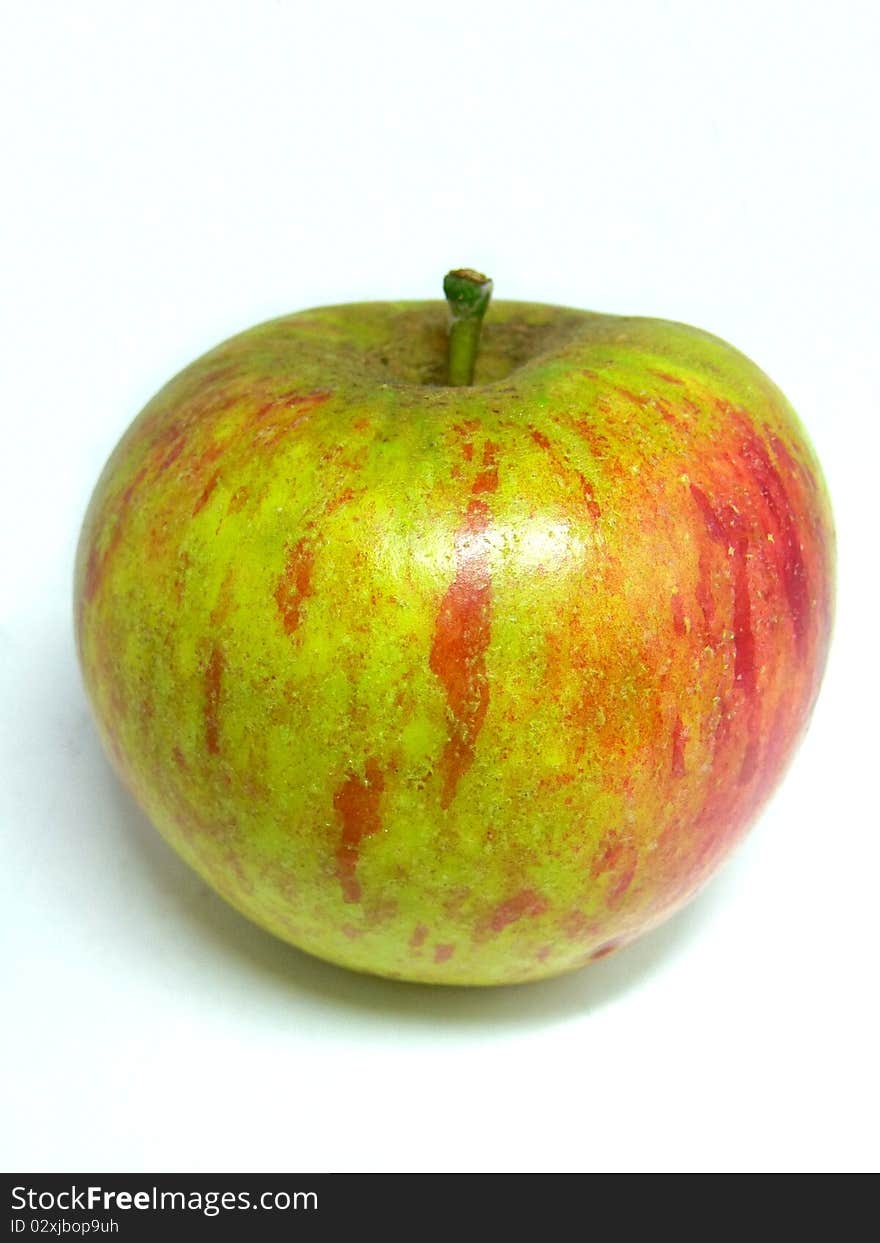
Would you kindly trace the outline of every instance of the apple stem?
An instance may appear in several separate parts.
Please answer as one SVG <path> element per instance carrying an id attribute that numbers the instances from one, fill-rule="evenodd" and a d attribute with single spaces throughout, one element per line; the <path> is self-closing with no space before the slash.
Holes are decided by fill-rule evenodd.
<path id="1" fill-rule="evenodd" d="M 443 286 L 450 313 L 448 356 L 448 383 L 451 387 L 472 385 L 482 322 L 492 294 L 493 282 L 482 274 L 470 269 L 457 269 L 449 272 L 444 279 Z"/>

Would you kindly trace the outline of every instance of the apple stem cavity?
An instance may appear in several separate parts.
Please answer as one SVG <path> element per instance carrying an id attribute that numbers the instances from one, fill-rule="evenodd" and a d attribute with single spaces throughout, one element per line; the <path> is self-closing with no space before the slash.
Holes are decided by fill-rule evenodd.
<path id="1" fill-rule="evenodd" d="M 443 286 L 450 313 L 448 356 L 448 385 L 453 386 L 472 386 L 483 317 L 488 307 L 494 283 L 484 275 L 471 269 L 458 269 L 449 272 L 444 279 Z"/>

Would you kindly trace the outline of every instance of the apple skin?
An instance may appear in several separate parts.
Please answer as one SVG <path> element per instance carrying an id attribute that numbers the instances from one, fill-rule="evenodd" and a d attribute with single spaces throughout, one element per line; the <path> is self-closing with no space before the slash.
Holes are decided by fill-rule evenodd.
<path id="1" fill-rule="evenodd" d="M 207 353 L 164 387 L 129 428 L 100 477 L 85 520 L 77 558 L 75 611 L 81 667 L 105 747 L 134 796 L 168 841 L 217 892 L 261 927 L 313 954 L 362 972 L 443 984 L 500 984 L 555 975 L 607 954 L 668 917 L 701 887 L 742 835 L 777 783 L 809 718 L 826 660 L 833 596 L 833 526 L 820 467 L 793 411 L 780 391 L 745 357 L 710 334 L 667 321 L 606 316 L 537 304 L 497 302 L 487 317 L 474 387 L 444 387 L 446 309 L 442 303 L 370 303 L 316 309 L 260 325 Z"/>

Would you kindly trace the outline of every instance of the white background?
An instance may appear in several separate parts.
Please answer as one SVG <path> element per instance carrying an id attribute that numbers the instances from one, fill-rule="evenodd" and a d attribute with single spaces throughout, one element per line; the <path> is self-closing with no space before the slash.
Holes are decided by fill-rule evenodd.
<path id="1" fill-rule="evenodd" d="M 878 890 L 877 737 L 878 341 L 878 7 L 871 3 L 552 3 L 344 3 L 40 1 L 3 5 L 0 337 L 2 412 L 0 647 L 3 986 L 1 1167 L 18 1170 L 347 1170 L 864 1169 L 878 1166 Z M 732 340 L 777 379 L 801 413 L 828 472 L 840 538 L 839 610 L 833 657 L 812 729 L 784 786 L 737 857 L 687 913 L 620 955 L 556 982 L 493 991 L 433 990 L 354 977 L 277 943 L 225 907 L 172 855 L 118 787 L 96 743 L 75 663 L 70 620 L 71 565 L 80 518 L 102 463 L 129 420 L 168 376 L 222 338 L 276 313 L 347 299 L 438 296 L 442 272 L 465 263 L 491 272 L 498 295 L 682 319 Z"/>

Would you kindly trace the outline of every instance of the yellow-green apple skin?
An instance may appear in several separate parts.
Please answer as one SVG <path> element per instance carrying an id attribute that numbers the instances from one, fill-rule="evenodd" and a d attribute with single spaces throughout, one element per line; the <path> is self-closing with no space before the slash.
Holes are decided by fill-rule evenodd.
<path id="1" fill-rule="evenodd" d="M 443 984 L 497 984 L 552 976 L 604 955 L 662 921 L 694 894 L 736 844 L 778 781 L 811 713 L 825 662 L 833 603 L 833 525 L 819 465 L 791 406 L 759 368 L 721 340 L 681 324 L 501 301 L 488 312 L 473 387 L 445 386 L 446 310 L 442 303 L 371 303 L 322 308 L 271 321 L 220 345 L 170 381 L 130 426 L 101 475 L 84 522 L 77 560 L 75 610 L 80 661 L 101 736 L 124 782 L 167 840 L 218 893 L 257 924 L 308 952 L 362 972 Z"/>

